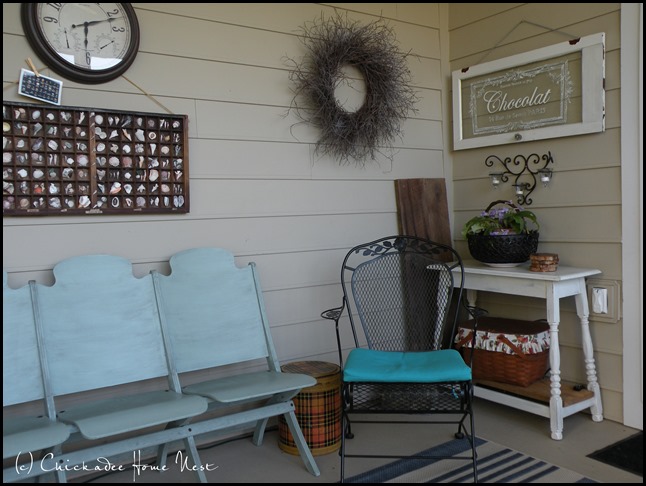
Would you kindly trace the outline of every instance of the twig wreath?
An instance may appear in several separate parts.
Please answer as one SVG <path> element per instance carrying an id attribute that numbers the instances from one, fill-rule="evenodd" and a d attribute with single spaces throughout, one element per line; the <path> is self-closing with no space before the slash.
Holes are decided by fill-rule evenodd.
<path id="1" fill-rule="evenodd" d="M 295 67 L 290 73 L 290 80 L 296 85 L 293 89 L 294 97 L 291 106 L 300 120 L 311 124 L 320 130 L 320 136 L 315 147 L 315 154 L 332 156 L 344 164 L 353 161 L 361 165 L 369 158 L 374 160 L 383 147 L 392 149 L 395 139 L 401 136 L 401 125 L 410 111 L 417 112 L 415 105 L 418 98 L 411 84 L 411 74 L 407 64 L 408 54 L 400 52 L 397 48 L 393 30 L 381 20 L 362 25 L 356 21 L 350 21 L 340 14 L 326 19 L 322 17 L 302 27 L 303 35 L 299 37 L 306 49 L 306 54 L 300 64 L 294 61 Z M 345 77 L 341 69 L 346 66 L 353 66 L 363 75 L 365 83 L 365 101 L 358 110 L 351 112 L 341 107 L 335 95 L 335 90 Z"/>

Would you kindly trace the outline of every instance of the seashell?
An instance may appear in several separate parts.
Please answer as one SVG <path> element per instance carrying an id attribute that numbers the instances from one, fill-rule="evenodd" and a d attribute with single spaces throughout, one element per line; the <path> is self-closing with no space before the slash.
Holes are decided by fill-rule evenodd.
<path id="1" fill-rule="evenodd" d="M 137 207 L 142 208 L 146 206 L 146 201 L 144 197 L 140 196 L 136 198 L 136 205 Z"/>
<path id="2" fill-rule="evenodd" d="M 15 189 L 13 183 L 7 182 L 8 181 L 3 181 L 3 193 L 6 194 L 13 194 Z"/>
<path id="3" fill-rule="evenodd" d="M 128 141 L 132 141 L 132 137 L 130 131 L 123 129 L 122 131 L 123 135 Z"/>
<path id="4" fill-rule="evenodd" d="M 122 161 L 122 166 L 125 168 L 131 168 L 133 164 L 133 161 L 131 157 L 126 157 L 128 156 L 124 157 L 123 156 L 121 163 Z"/>
<path id="5" fill-rule="evenodd" d="M 32 150 L 38 150 L 42 149 L 44 142 L 42 138 L 37 138 L 32 144 Z"/>
<path id="6" fill-rule="evenodd" d="M 26 135 L 28 129 L 27 125 L 26 125 L 19 123 L 17 124 L 16 125 L 16 129 L 17 129 L 23 134 L 21 135 Z"/>
<path id="7" fill-rule="evenodd" d="M 174 120 L 172 125 L 173 129 L 178 129 L 180 126 L 180 121 L 178 120 Z"/>
<path id="8" fill-rule="evenodd" d="M 46 119 L 50 121 L 54 121 L 55 119 L 55 114 L 51 112 L 48 112 L 46 115 Z"/>
<path id="9" fill-rule="evenodd" d="M 28 175 L 28 171 L 25 169 L 19 169 L 17 172 L 18 176 L 22 178 L 26 178 Z"/>
<path id="10" fill-rule="evenodd" d="M 145 149 L 143 144 L 136 144 L 135 147 L 135 153 L 139 154 L 143 154 Z"/>
<path id="11" fill-rule="evenodd" d="M 60 198 L 56 197 L 54 197 L 48 199 L 48 203 L 49 207 L 56 209 L 60 209 L 61 207 L 61 203 Z"/>
<path id="12" fill-rule="evenodd" d="M 168 171 L 162 171 L 161 174 L 161 180 L 164 181 L 169 181 L 170 179 L 170 172 Z"/>
<path id="13" fill-rule="evenodd" d="M 108 159 L 108 161 L 109 165 L 113 167 L 118 167 L 120 162 L 118 157 L 114 156 L 113 156 Z"/>
<path id="14" fill-rule="evenodd" d="M 3 152 L 3 163 L 9 163 L 11 162 L 13 158 L 13 154 L 10 152 Z"/>
<path id="15" fill-rule="evenodd" d="M 124 198 L 123 202 L 125 206 L 129 208 L 133 206 L 133 200 L 130 198 Z"/>
<path id="16" fill-rule="evenodd" d="M 179 159 L 173 159 L 173 167 L 177 169 L 181 169 L 183 166 L 183 159 L 181 158 L 177 158 Z"/>
<path id="17" fill-rule="evenodd" d="M 159 201 L 160 201 L 159 197 L 153 197 L 155 198 L 151 198 L 150 202 L 151 206 L 158 207 L 159 205 Z"/>
<path id="18" fill-rule="evenodd" d="M 35 169 L 32 174 L 34 178 L 35 179 L 39 179 L 43 178 L 45 174 L 44 173 L 43 171 L 39 169 Z"/>
<path id="19" fill-rule="evenodd" d="M 111 206 L 115 208 L 118 208 L 120 205 L 120 201 L 118 197 L 113 197 L 111 200 Z"/>
<path id="20" fill-rule="evenodd" d="M 123 176 L 125 180 L 131 180 L 132 178 L 132 173 L 129 171 L 128 171 L 124 173 Z"/>
<path id="21" fill-rule="evenodd" d="M 120 117 L 119 116 L 115 116 L 114 119 L 114 123 L 115 125 L 119 125 L 120 119 Z"/>
<path id="22" fill-rule="evenodd" d="M 133 188 L 131 184 L 125 184 L 123 187 L 124 190 L 126 194 L 131 194 L 133 190 Z"/>
<path id="23" fill-rule="evenodd" d="M 44 158 L 43 154 L 32 152 L 31 155 L 31 159 L 33 164 L 37 165 L 41 165 L 43 163 L 44 159 Z"/>
<path id="24" fill-rule="evenodd" d="M 85 112 L 80 112 L 79 115 L 78 124 L 83 123 L 83 120 L 84 122 L 86 116 Z"/>
<path id="25" fill-rule="evenodd" d="M 11 131 L 11 127 L 10 123 L 6 122 L 3 122 L 3 133 L 7 133 Z"/>
<path id="26" fill-rule="evenodd" d="M 163 199 L 163 204 L 165 207 L 169 207 L 170 205 L 170 198 L 168 196 L 164 196 Z"/>
<path id="27" fill-rule="evenodd" d="M 175 171 L 175 181 L 181 181 L 183 177 L 183 172 L 181 171 Z"/>
<path id="28" fill-rule="evenodd" d="M 88 170 L 84 169 L 79 169 L 77 172 L 77 178 L 80 179 L 87 179 L 89 174 Z"/>
<path id="29" fill-rule="evenodd" d="M 155 154 L 156 150 L 157 144 L 153 143 L 150 143 L 149 146 L 150 151 L 149 149 L 150 154 Z"/>
<path id="30" fill-rule="evenodd" d="M 130 154 L 132 150 L 131 146 L 129 145 L 124 145 L 122 148 L 123 153 Z"/>
<path id="31" fill-rule="evenodd" d="M 158 171 L 155 169 L 151 169 L 149 172 L 149 180 L 152 182 L 158 180 L 159 176 L 159 171 Z"/>
<path id="32" fill-rule="evenodd" d="M 28 194 L 29 192 L 29 186 L 27 182 L 26 181 L 22 181 L 19 186 L 19 189 L 20 193 L 24 194 Z"/>
<path id="33" fill-rule="evenodd" d="M 141 129 L 137 129 L 135 132 L 135 136 L 136 140 L 141 141 L 141 142 L 145 141 L 145 135 L 143 130 Z"/>
<path id="34" fill-rule="evenodd" d="M 155 140 L 157 137 L 157 136 L 156 132 L 149 132 L 148 134 L 148 138 L 151 140 Z"/>
<path id="35" fill-rule="evenodd" d="M 87 196 L 80 196 L 79 199 L 79 203 L 78 207 L 81 208 L 86 208 L 90 206 L 91 202 L 90 198 Z"/>
<path id="36" fill-rule="evenodd" d="M 96 208 L 100 208 L 104 206 L 107 202 L 107 197 L 101 197 L 97 202 L 94 207 Z"/>
<path id="37" fill-rule="evenodd" d="M 7 197 L 9 198 L 3 199 L 3 210 L 8 210 L 13 209 L 14 206 L 13 199 L 12 197 Z"/>
<path id="38" fill-rule="evenodd" d="M 34 184 L 33 192 L 35 195 L 39 195 L 43 193 L 44 191 L 44 185 L 42 184 L 36 184 L 35 186 Z"/>
<path id="39" fill-rule="evenodd" d="M 141 127 L 142 125 L 143 127 L 143 118 L 141 117 L 137 117 L 135 120 L 136 125 Z"/>
<path id="40" fill-rule="evenodd" d="M 75 171 L 71 168 L 64 168 L 62 172 L 62 177 L 65 179 L 69 179 L 73 178 L 74 172 Z"/>
<path id="41" fill-rule="evenodd" d="M 106 175 L 106 171 L 101 169 L 96 170 L 97 178 L 100 181 L 104 180 Z"/>
<path id="42" fill-rule="evenodd" d="M 58 131 L 58 127 L 56 126 L 49 126 L 47 129 L 47 134 L 51 136 L 53 136 L 57 135 Z"/>
<path id="43" fill-rule="evenodd" d="M 147 190 L 146 189 L 145 185 L 141 184 L 137 187 L 137 192 L 139 193 L 143 193 Z"/>
<path id="44" fill-rule="evenodd" d="M 182 207 L 184 204 L 184 197 L 181 195 L 177 196 L 174 196 L 173 200 L 175 208 L 176 207 Z"/>
<path id="45" fill-rule="evenodd" d="M 52 183 L 50 183 L 48 191 L 48 193 L 54 195 L 59 193 L 60 191 L 58 184 Z"/>
<path id="46" fill-rule="evenodd" d="M 23 139 L 18 139 L 16 142 L 16 148 L 21 149 L 25 147 L 26 145 L 26 141 Z M 53 142 L 57 145 L 55 141 L 51 141 Z"/>
<path id="47" fill-rule="evenodd" d="M 99 152 L 104 152 L 106 147 L 104 143 L 100 142 L 96 144 L 96 150 Z"/>
<path id="48" fill-rule="evenodd" d="M 66 156 L 65 161 L 68 165 L 74 165 L 74 158 L 71 156 Z"/>
<path id="49" fill-rule="evenodd" d="M 58 174 L 57 170 L 53 169 L 49 169 L 51 170 L 48 170 L 48 178 L 51 179 L 56 179 L 58 178 Z"/>
<path id="50" fill-rule="evenodd" d="M 114 124 L 114 118 L 112 116 L 108 116 L 108 125 L 110 125 L 110 126 Z"/>
<path id="51" fill-rule="evenodd" d="M 113 144 L 110 144 L 110 151 L 114 153 L 118 153 L 119 151 L 119 145 L 115 143 L 111 143 Z"/>
<path id="52" fill-rule="evenodd" d="M 66 150 L 71 150 L 73 147 L 73 145 L 71 141 L 64 141 L 63 144 L 63 149 Z"/>
<path id="53" fill-rule="evenodd" d="M 163 155 L 167 155 L 170 154 L 170 147 L 166 145 L 165 145 L 161 147 L 161 152 Z"/>
<path id="54" fill-rule="evenodd" d="M 54 140 L 50 140 L 47 145 L 48 145 L 49 148 L 53 150 L 57 150 L 58 148 L 58 143 Z"/>
<path id="55" fill-rule="evenodd" d="M 29 199 L 25 198 L 21 198 L 19 202 L 19 205 L 21 209 L 27 209 L 29 206 Z"/>
<path id="56" fill-rule="evenodd" d="M 67 198 L 64 200 L 64 204 L 69 208 L 74 208 L 75 204 L 74 200 L 72 199 Z"/>
<path id="57" fill-rule="evenodd" d="M 43 126 L 43 125 L 39 123 L 35 123 L 37 124 L 34 124 L 32 129 L 32 133 L 34 136 L 36 135 L 42 130 Z"/>
<path id="58" fill-rule="evenodd" d="M 68 195 L 74 195 L 75 193 L 75 189 L 72 183 L 68 183 L 65 187 L 65 194 Z"/>
<path id="59" fill-rule="evenodd" d="M 159 188 L 158 184 L 154 184 L 150 189 L 149 193 L 153 193 L 157 192 L 158 188 Z"/>
<path id="60" fill-rule="evenodd" d="M 89 163 L 89 159 L 87 155 L 83 154 L 77 156 L 77 161 L 78 165 L 83 167 L 88 165 Z"/>
<path id="61" fill-rule="evenodd" d="M 117 130 L 113 130 L 110 132 L 109 139 L 113 139 L 118 137 L 118 132 Z"/>
<path id="62" fill-rule="evenodd" d="M 132 117 L 130 116 L 126 116 L 121 126 L 124 127 L 125 127 L 129 126 L 132 122 Z"/>
<path id="63" fill-rule="evenodd" d="M 117 194 L 122 190 L 121 183 L 117 182 L 114 182 L 110 190 L 110 194 L 112 195 Z"/>
<path id="64" fill-rule="evenodd" d="M 101 114 L 97 114 L 95 117 L 95 123 L 98 124 L 102 124 L 104 120 L 102 115 Z"/>
<path id="65" fill-rule="evenodd" d="M 148 168 L 154 168 L 159 166 L 159 161 L 155 158 L 149 158 Z"/>
<path id="66" fill-rule="evenodd" d="M 161 192 L 164 193 L 169 193 L 170 191 L 170 186 L 167 184 L 162 184 L 161 187 Z"/>
<path id="67" fill-rule="evenodd" d="M 64 111 L 62 111 L 60 115 L 63 120 L 63 121 L 67 122 L 71 120 L 72 116 L 71 113 Z"/>
<path id="68" fill-rule="evenodd" d="M 41 114 L 40 110 L 33 110 L 31 116 L 33 120 L 37 120 L 40 118 Z"/>
<path id="69" fill-rule="evenodd" d="M 98 139 L 105 140 L 107 137 L 107 132 L 104 131 L 98 127 L 95 130 L 96 135 L 100 138 Z"/>
<path id="70" fill-rule="evenodd" d="M 65 127 L 63 127 L 63 133 L 65 137 L 67 137 L 71 136 L 71 127 L 67 126 Z"/>

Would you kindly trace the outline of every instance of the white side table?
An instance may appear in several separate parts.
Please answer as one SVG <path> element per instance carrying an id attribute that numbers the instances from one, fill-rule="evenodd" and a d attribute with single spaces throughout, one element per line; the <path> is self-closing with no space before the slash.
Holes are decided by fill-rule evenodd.
<path id="1" fill-rule="evenodd" d="M 600 422 L 603 418 L 600 390 L 597 380 L 592 341 L 589 328 L 589 313 L 585 277 L 600 274 L 601 270 L 577 268 L 560 265 L 556 272 L 531 272 L 527 263 L 516 267 L 491 267 L 476 261 L 464 261 L 465 275 L 464 289 L 467 289 L 467 300 L 470 305 L 476 305 L 477 291 L 485 291 L 540 298 L 546 299 L 547 318 L 550 328 L 550 354 L 549 405 L 536 400 L 541 384 L 527 388 L 502 385 L 498 386 L 487 381 L 475 387 L 475 395 L 493 401 L 550 418 L 551 438 L 560 441 L 563 437 L 563 418 L 578 412 L 590 408 L 593 421 Z M 561 391 L 559 336 L 560 306 L 560 298 L 575 296 L 576 311 L 581 323 L 581 336 L 587 380 L 587 389 L 578 397 L 572 398 L 569 393 L 565 406 Z M 455 286 L 460 284 L 458 276 Z M 533 399 L 524 398 L 523 393 Z"/>

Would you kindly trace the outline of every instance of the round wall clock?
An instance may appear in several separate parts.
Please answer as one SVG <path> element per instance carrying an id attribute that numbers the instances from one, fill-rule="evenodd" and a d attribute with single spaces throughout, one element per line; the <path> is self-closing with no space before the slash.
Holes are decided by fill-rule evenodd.
<path id="1" fill-rule="evenodd" d="M 137 55 L 139 44 L 139 26 L 134 8 L 128 3 L 23 3 L 21 7 L 22 24 L 29 43 L 41 59 L 53 70 L 62 76 L 78 82 L 95 84 L 109 81 L 118 77 L 128 69 Z"/>

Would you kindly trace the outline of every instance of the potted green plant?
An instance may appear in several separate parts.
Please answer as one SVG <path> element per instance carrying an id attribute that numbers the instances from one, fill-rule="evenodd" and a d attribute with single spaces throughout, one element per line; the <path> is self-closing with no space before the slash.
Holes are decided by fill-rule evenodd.
<path id="1" fill-rule="evenodd" d="M 490 265 L 503 266 L 514 266 L 526 262 L 532 253 L 536 253 L 538 244 L 540 226 L 534 213 L 521 207 L 509 200 L 499 200 L 491 202 L 488 207 L 478 215 L 468 220 L 462 231 L 463 236 L 467 239 L 470 253 L 477 260 Z"/>

